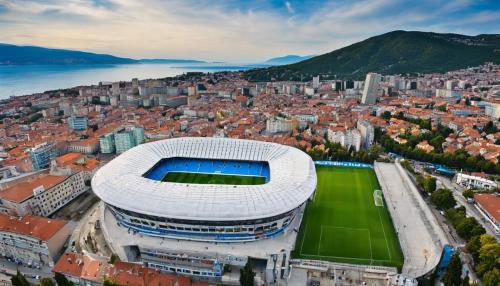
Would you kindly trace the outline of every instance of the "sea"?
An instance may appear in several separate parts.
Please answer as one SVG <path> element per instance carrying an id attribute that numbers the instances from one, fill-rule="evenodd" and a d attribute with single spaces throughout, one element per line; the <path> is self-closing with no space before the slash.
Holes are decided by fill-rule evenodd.
<path id="1" fill-rule="evenodd" d="M 95 65 L 0 65 L 0 100 L 14 96 L 27 95 L 52 90 L 68 88 L 83 85 L 90 85 L 102 82 L 129 81 L 133 78 L 146 79 L 153 79 L 174 76 L 189 72 L 205 72 L 228 71 L 247 70 L 253 68 L 259 67 L 259 65 L 236 65 L 224 63 L 198 63 L 188 64 L 184 63 L 180 64 L 139 63 L 137 64 Z"/>

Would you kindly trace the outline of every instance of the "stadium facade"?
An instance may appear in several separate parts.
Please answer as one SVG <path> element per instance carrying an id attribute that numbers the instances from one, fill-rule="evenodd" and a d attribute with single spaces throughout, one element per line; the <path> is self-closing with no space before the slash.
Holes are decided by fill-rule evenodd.
<path id="1" fill-rule="evenodd" d="M 117 157 L 98 171 L 92 179 L 93 190 L 104 202 L 101 212 L 101 220 L 105 236 L 112 249 L 124 260 L 144 263 L 151 267 L 197 276 L 221 279 L 223 265 L 243 266 L 248 256 L 265 261 L 265 281 L 272 281 L 285 274 L 281 269 L 286 269 L 299 227 L 306 201 L 313 196 L 316 186 L 316 174 L 314 164 L 310 157 L 298 149 L 273 143 L 237 139 L 217 138 L 176 138 L 144 144 L 131 149 Z M 227 184 L 209 181 L 201 183 L 164 181 L 169 173 L 196 174 L 214 176 L 261 177 L 260 184 Z"/>

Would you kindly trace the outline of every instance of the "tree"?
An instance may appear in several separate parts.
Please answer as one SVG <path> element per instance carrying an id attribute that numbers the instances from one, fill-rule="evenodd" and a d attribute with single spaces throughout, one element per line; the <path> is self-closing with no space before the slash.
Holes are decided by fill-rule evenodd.
<path id="1" fill-rule="evenodd" d="M 479 251 L 479 263 L 477 267 L 477 271 L 479 275 L 484 275 L 495 268 L 500 268 L 500 261 L 498 261 L 500 256 L 500 244 L 496 241 L 494 237 L 490 235 L 482 235 L 480 239 L 481 243 L 481 247 Z"/>
<path id="2" fill-rule="evenodd" d="M 469 286 L 470 284 L 469 277 L 467 274 L 463 279 L 461 285 L 462 286 Z"/>
<path id="3" fill-rule="evenodd" d="M 431 176 L 426 176 L 418 174 L 416 178 L 417 183 L 421 186 L 424 191 L 430 193 L 434 192 L 436 188 L 436 178 L 435 178 Z"/>
<path id="4" fill-rule="evenodd" d="M 424 186 L 424 188 L 427 192 L 432 193 L 436 190 L 436 178 L 431 176 L 428 176 L 426 179 Z"/>
<path id="5" fill-rule="evenodd" d="M 255 272 L 253 272 L 253 267 L 251 262 L 249 258 L 247 262 L 244 267 L 245 268 L 240 269 L 240 279 L 239 281 L 241 286 L 253 286 L 254 284 Z"/>
<path id="6" fill-rule="evenodd" d="M 491 121 L 490 121 L 483 127 L 482 131 L 487 133 L 488 134 L 494 133 L 497 132 L 497 128 L 495 124 Z"/>
<path id="7" fill-rule="evenodd" d="M 479 257 L 479 251 L 481 247 L 481 245 L 480 236 L 474 236 L 467 242 L 466 247 L 466 251 L 472 256 L 474 261 L 478 261 Z"/>
<path id="8" fill-rule="evenodd" d="M 436 137 L 435 137 L 429 141 L 429 144 L 433 146 L 436 150 L 442 151 L 442 144 L 445 140 L 446 139 L 442 136 L 440 135 Z"/>
<path id="9" fill-rule="evenodd" d="M 407 170 L 412 173 L 416 173 L 415 172 L 412 166 L 411 167 L 411 163 L 407 160 L 402 160 L 400 163 L 401 166 Z M 421 175 L 417 175 L 417 181 L 418 183 L 418 178 L 419 176 L 422 177 Z"/>
<path id="10" fill-rule="evenodd" d="M 485 229 L 479 224 L 475 218 L 471 217 L 467 217 L 464 219 L 460 220 L 456 226 L 455 227 L 456 230 L 458 235 L 468 241 L 474 236 L 483 234 L 485 233 Z"/>
<path id="11" fill-rule="evenodd" d="M 120 260 L 117 254 L 113 253 L 112 253 L 110 257 L 109 262 L 111 264 L 115 264 L 115 262 L 120 261 Z"/>
<path id="12" fill-rule="evenodd" d="M 432 203 L 436 205 L 439 209 L 447 209 L 452 208 L 456 205 L 456 201 L 453 196 L 452 192 L 449 189 L 441 188 L 431 194 L 431 199 Z"/>
<path id="13" fill-rule="evenodd" d="M 13 286 L 28 286 L 30 285 L 25 276 L 24 276 L 18 269 L 16 275 L 11 277 L 11 282 Z"/>
<path id="14" fill-rule="evenodd" d="M 423 187 L 423 186 L 425 183 L 425 177 L 423 175 L 419 174 L 416 176 L 416 180 L 418 184 L 419 185 Z"/>
<path id="15" fill-rule="evenodd" d="M 466 198 L 473 198 L 474 196 L 474 191 L 471 189 L 466 189 L 468 190 L 464 190 L 462 193 L 462 195 Z"/>
<path id="16" fill-rule="evenodd" d="M 103 286 L 120 286 L 117 282 L 112 279 L 108 277 L 107 277 L 104 279 Z"/>
<path id="17" fill-rule="evenodd" d="M 43 278 L 39 281 L 41 282 L 36 285 L 38 286 L 56 286 L 56 285 L 52 279 L 48 278 Z"/>
<path id="18" fill-rule="evenodd" d="M 485 286 L 496 286 L 500 285 L 500 270 L 497 268 L 495 268 L 485 273 L 482 280 Z"/>
<path id="19" fill-rule="evenodd" d="M 460 258 L 459 253 L 455 253 L 452 257 L 449 264 L 448 265 L 443 276 L 442 281 L 443 282 L 445 286 L 460 286 L 462 281 L 461 279 L 462 269 L 462 263 Z"/>
<path id="20" fill-rule="evenodd" d="M 74 286 L 74 283 L 68 280 L 63 274 L 59 273 L 56 272 L 54 278 L 58 286 Z"/>
<path id="21" fill-rule="evenodd" d="M 391 118 L 391 114 L 390 111 L 385 111 L 381 114 L 381 118 L 388 120 Z"/>

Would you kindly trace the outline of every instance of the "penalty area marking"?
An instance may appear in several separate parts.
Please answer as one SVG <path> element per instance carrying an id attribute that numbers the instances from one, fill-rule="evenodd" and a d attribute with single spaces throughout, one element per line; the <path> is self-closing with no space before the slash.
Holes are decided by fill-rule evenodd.
<path id="1" fill-rule="evenodd" d="M 379 220 L 382 230 L 385 242 L 389 257 L 390 258 L 388 259 L 392 261 L 392 257 L 391 252 L 389 248 L 389 243 L 388 245 L 387 237 L 385 232 L 384 225 L 382 221 L 382 218 L 380 212 L 380 208 L 377 208 L 377 212 L 378 214 Z M 370 187 L 373 188 L 372 181 L 370 180 L 369 179 Z M 393 227 L 395 226 L 393 225 L 392 225 Z"/>
<path id="2" fill-rule="evenodd" d="M 301 246 L 300 253 L 302 256 L 319 257 L 332 258 L 347 259 L 367 261 L 391 262 L 387 260 L 381 260 L 373 259 L 373 254 L 371 236 L 370 230 L 367 228 L 355 228 L 339 226 L 334 226 L 322 225 L 321 227 L 319 240 L 318 245 L 317 254 L 308 254 L 303 252 L 303 244 L 305 240 L 305 236 L 307 232 L 304 235 Z M 320 255 L 323 232 L 323 228 L 332 229 L 341 229 L 355 231 L 368 232 L 368 238 L 370 253 L 370 258 L 362 258 L 346 257 L 338 256 Z M 304 229 L 307 230 L 307 222 Z"/>

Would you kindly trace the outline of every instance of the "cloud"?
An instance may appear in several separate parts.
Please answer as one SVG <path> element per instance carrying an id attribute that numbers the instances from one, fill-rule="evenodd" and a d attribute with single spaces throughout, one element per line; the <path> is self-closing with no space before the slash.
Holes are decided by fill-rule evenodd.
<path id="1" fill-rule="evenodd" d="M 295 13 L 294 8 L 293 8 L 291 3 L 288 1 L 287 2 L 286 0 L 285 5 L 289 13 L 293 13 L 291 14 Z"/>
<path id="2" fill-rule="evenodd" d="M 0 42 L 35 45 L 93 51 L 137 58 L 160 57 L 191 58 L 240 62 L 260 61 L 270 57 L 288 54 L 317 54 L 324 53 L 375 35 L 398 29 L 415 30 L 433 30 L 439 32 L 462 32 L 471 34 L 490 33 L 499 31 L 498 12 L 494 2 L 488 6 L 486 1 L 479 4 L 464 0 L 452 5 L 448 0 L 422 0 L 418 2 L 390 0 L 323 1 L 317 0 L 289 2 L 260 0 L 252 1 L 224 0 L 141 0 L 48 0 L 44 1 L 30 0 L 23 1 L 9 0 L 0 0 Z"/>

